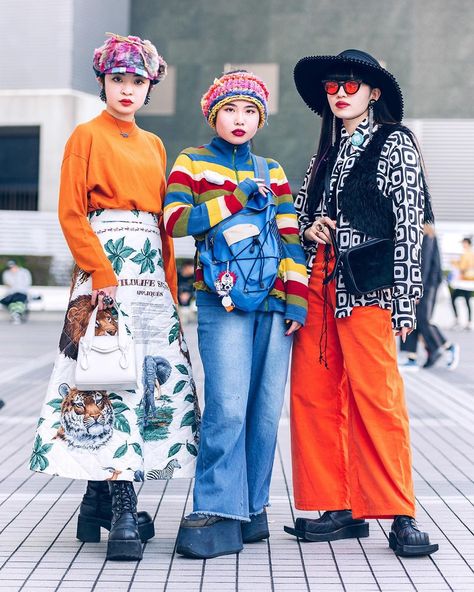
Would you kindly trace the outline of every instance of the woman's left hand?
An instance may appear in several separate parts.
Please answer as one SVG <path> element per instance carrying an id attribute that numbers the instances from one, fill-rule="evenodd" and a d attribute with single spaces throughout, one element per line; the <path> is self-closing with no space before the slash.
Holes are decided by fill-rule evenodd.
<path id="1" fill-rule="evenodd" d="M 289 323 L 290 322 L 291 323 L 285 333 L 286 336 L 292 335 L 294 333 L 302 327 L 302 324 L 296 321 L 292 321 L 288 320 L 285 322 Z"/>
<path id="2" fill-rule="evenodd" d="M 405 342 L 407 337 L 413 330 L 413 328 L 411 327 L 404 327 L 395 331 L 395 336 L 400 337 L 401 337 L 402 341 Z"/>

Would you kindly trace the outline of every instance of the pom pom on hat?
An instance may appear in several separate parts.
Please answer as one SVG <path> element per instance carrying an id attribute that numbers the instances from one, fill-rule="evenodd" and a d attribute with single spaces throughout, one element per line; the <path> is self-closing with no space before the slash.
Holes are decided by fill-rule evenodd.
<path id="1" fill-rule="evenodd" d="M 202 111 L 210 126 L 214 128 L 217 113 L 222 106 L 234 100 L 245 100 L 254 103 L 258 109 L 260 114 L 259 128 L 265 124 L 268 116 L 268 107 L 267 103 L 269 95 L 268 89 L 265 84 L 260 78 L 253 74 L 244 70 L 235 71 L 224 73 L 220 78 L 216 78 L 208 90 L 203 96 L 201 100 L 201 105 Z"/>
<path id="2" fill-rule="evenodd" d="M 158 53 L 155 46 L 148 40 L 143 40 L 139 37 L 133 36 L 124 37 L 113 33 L 106 33 L 109 37 L 101 47 L 94 50 L 93 67 L 97 76 L 115 73 L 134 73 L 145 77 L 151 80 L 153 85 L 163 80 L 167 72 L 167 65 L 165 61 Z"/>

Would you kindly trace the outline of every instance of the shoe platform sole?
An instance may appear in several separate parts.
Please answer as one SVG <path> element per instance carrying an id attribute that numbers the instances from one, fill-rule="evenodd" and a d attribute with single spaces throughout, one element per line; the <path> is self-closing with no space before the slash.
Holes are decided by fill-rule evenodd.
<path id="1" fill-rule="evenodd" d="M 142 559 L 143 553 L 143 549 L 141 541 L 131 540 L 108 540 L 106 559 L 112 561 L 138 561 Z"/>
<path id="2" fill-rule="evenodd" d="M 390 532 L 389 537 L 389 546 L 394 552 L 397 556 L 408 557 L 427 556 L 439 550 L 439 544 L 419 545 L 400 545 L 397 540 L 396 535 L 392 532 Z"/>
<path id="3" fill-rule="evenodd" d="M 364 538 L 369 536 L 369 523 L 362 523 L 364 524 L 352 525 L 343 527 L 335 531 L 328 533 L 324 533 L 318 534 L 285 526 L 284 527 L 285 532 L 303 540 L 309 542 L 324 542 L 352 538 Z"/>
<path id="4" fill-rule="evenodd" d="M 76 538 L 82 542 L 93 543 L 98 543 L 101 539 L 100 529 L 103 528 L 110 532 L 111 525 L 110 521 L 98 518 L 82 517 L 84 516 L 79 515 L 77 525 Z M 154 522 L 150 521 L 139 524 L 138 528 L 140 539 L 142 543 L 146 542 L 155 536 Z"/>
<path id="5" fill-rule="evenodd" d="M 243 550 L 241 531 L 240 523 L 237 522 L 236 528 L 229 530 L 228 525 L 226 521 L 222 521 L 214 524 L 215 525 L 200 528 L 196 527 L 181 527 L 178 533 L 176 551 L 179 554 L 192 559 L 209 559 L 225 555 L 236 554 Z"/>
<path id="6" fill-rule="evenodd" d="M 240 553 L 243 549 L 243 547 L 232 549 L 228 549 L 224 551 L 218 552 L 211 554 L 202 554 L 187 547 L 177 546 L 176 551 L 178 554 L 191 559 L 210 559 L 215 558 L 221 556 L 235 554 Z"/>

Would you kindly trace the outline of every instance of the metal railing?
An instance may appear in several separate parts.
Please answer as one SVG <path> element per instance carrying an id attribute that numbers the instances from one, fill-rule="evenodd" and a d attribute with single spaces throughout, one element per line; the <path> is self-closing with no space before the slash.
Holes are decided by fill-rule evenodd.
<path id="1" fill-rule="evenodd" d="M 5 185 L 0 185 L 0 210 L 17 210 L 38 211 L 38 189 L 37 185 L 15 185 L 11 186 Z"/>

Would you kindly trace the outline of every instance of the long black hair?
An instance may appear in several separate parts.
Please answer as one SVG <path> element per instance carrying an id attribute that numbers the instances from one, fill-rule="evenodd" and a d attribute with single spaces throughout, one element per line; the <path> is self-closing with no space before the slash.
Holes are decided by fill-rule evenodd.
<path id="1" fill-rule="evenodd" d="M 322 119 L 318 146 L 308 185 L 308 212 L 310 216 L 313 216 L 320 202 L 323 193 L 325 172 L 329 161 L 334 162 L 335 154 L 340 141 L 342 125 L 342 119 L 334 117 L 328 102 L 327 101 L 322 114 Z M 400 122 L 392 116 L 382 95 L 373 104 L 374 124 L 382 124 L 394 125 Z M 366 73 L 359 72 L 353 68 L 348 68 L 345 72 L 341 70 L 336 74 L 327 74 L 324 78 L 334 80 L 344 80 L 348 78 L 360 79 L 372 88 L 377 88 L 376 82 L 369 79 Z M 334 147 L 332 142 L 333 128 L 333 124 L 335 127 L 335 138 Z"/>

